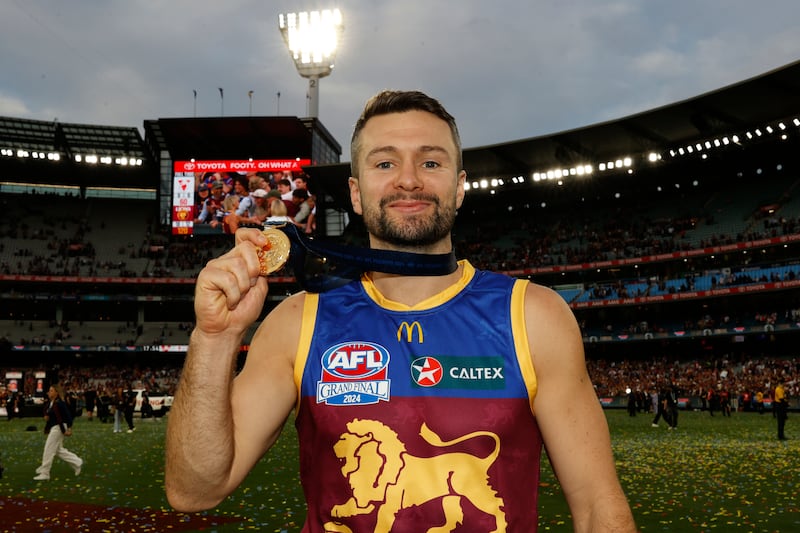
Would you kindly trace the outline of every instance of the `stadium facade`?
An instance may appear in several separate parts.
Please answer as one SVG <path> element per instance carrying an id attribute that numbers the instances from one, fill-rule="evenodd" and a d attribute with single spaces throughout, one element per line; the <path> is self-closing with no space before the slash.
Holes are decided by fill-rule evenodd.
<path id="1" fill-rule="evenodd" d="M 749 80 L 658 109 L 583 128 L 463 151 L 469 190 L 454 233 L 459 254 L 479 265 L 554 287 L 569 303 L 581 323 L 588 358 L 630 358 L 675 355 L 714 358 L 748 354 L 793 355 L 800 333 L 800 107 L 800 62 Z M 231 246 L 231 236 L 175 232 L 177 161 L 240 164 L 245 171 L 272 172 L 275 162 L 302 162 L 290 171 L 306 174 L 318 204 L 318 238 L 363 242 L 363 229 L 348 203 L 349 163 L 341 163 L 341 147 L 317 118 L 279 117 L 188 118 L 145 120 L 142 128 L 72 124 L 0 117 L 0 193 L 6 218 L 0 225 L 2 271 L 0 275 L 0 367 L 65 364 L 77 358 L 141 360 L 169 357 L 182 362 L 193 315 L 192 296 L 194 278 L 204 262 Z M 296 287 L 291 271 L 276 274 L 266 312 Z M 265 165 L 246 169 L 247 162 Z"/>

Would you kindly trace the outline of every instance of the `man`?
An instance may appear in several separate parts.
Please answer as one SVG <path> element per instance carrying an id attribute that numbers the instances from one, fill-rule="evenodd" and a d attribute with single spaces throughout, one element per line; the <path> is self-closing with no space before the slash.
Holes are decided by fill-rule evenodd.
<path id="1" fill-rule="evenodd" d="M 292 222 L 300 227 L 305 228 L 307 219 L 311 212 L 311 206 L 308 201 L 309 199 L 309 195 L 306 189 L 294 189 L 292 192 L 292 203 L 296 208 L 295 214 L 292 218 Z"/>
<path id="2" fill-rule="evenodd" d="M 126 423 L 128 427 L 127 433 L 132 433 L 135 431 L 134 418 L 136 397 L 136 393 L 129 384 L 124 396 L 124 412 L 123 412 Z"/>
<path id="3" fill-rule="evenodd" d="M 567 304 L 554 291 L 523 281 L 476 270 L 464 260 L 440 276 L 414 276 L 369 272 L 357 281 L 321 294 L 300 293 L 286 299 L 263 321 L 253 337 L 244 369 L 233 379 L 236 357 L 248 327 L 257 319 L 268 290 L 255 251 L 267 242 L 257 230 L 239 230 L 235 249 L 208 264 L 197 279 L 195 302 L 196 321 L 178 391 L 171 411 L 167 439 L 166 490 L 170 504 L 184 512 L 211 508 L 230 494 L 275 441 L 292 409 L 296 410 L 302 478 L 309 511 L 303 531 L 452 531 L 463 523 L 472 531 L 536 531 L 540 451 L 544 444 L 570 507 L 576 531 L 635 531 L 632 515 L 617 478 L 606 421 L 586 372 L 580 331 Z M 372 249 L 441 255 L 452 253 L 451 229 L 465 193 L 460 141 L 455 121 L 439 103 L 420 92 L 384 92 L 369 101 L 353 132 L 350 190 L 354 211 L 363 216 Z"/>
<path id="4" fill-rule="evenodd" d="M 208 223 L 212 228 L 216 228 L 222 224 L 224 213 L 223 205 L 224 195 L 225 197 L 223 181 L 214 181 L 210 188 L 211 193 L 203 204 L 201 211 L 194 222 L 197 223 Z"/>
<path id="5" fill-rule="evenodd" d="M 301 226 L 306 234 L 310 234 L 314 232 L 316 228 L 316 197 L 308 189 L 307 175 L 301 174 L 294 179 L 295 188 L 293 193 L 299 189 L 302 189 L 308 191 L 308 196 L 304 203 L 309 210 L 308 215 L 303 217 L 304 222 Z M 296 216 L 295 221 L 301 220 L 299 216 Z"/>
<path id="6" fill-rule="evenodd" d="M 670 421 L 670 414 L 668 410 L 668 399 L 670 392 L 670 388 L 665 382 L 662 386 L 658 393 L 654 393 L 657 397 L 657 403 L 656 414 L 651 424 L 652 427 L 658 427 L 659 420 L 662 418 L 667 422 L 669 428 L 673 427 Z"/>
<path id="7" fill-rule="evenodd" d="M 286 201 L 291 201 L 292 197 L 292 182 L 287 178 L 283 178 L 277 181 L 277 189 L 281 194 L 281 198 Z"/>
<path id="8" fill-rule="evenodd" d="M 210 193 L 209 187 L 205 183 L 201 183 L 198 188 L 195 199 L 194 212 L 193 219 L 198 219 L 203 208 L 204 208 L 206 201 L 209 197 Z"/>
<path id="9" fill-rule="evenodd" d="M 665 419 L 668 421 L 668 430 L 677 430 L 679 412 L 678 409 L 678 396 L 679 392 L 677 386 L 674 382 L 671 382 L 667 390 L 666 399 L 666 414 Z"/>
<path id="10" fill-rule="evenodd" d="M 253 227 L 262 225 L 267 215 L 266 203 L 268 192 L 262 188 L 257 188 L 241 201 L 237 209 L 225 217 L 225 221 L 228 226 L 229 232 L 234 233 L 240 227 L 246 226 Z"/>
<path id="11" fill-rule="evenodd" d="M 303 189 L 307 190 L 308 188 L 307 178 L 305 174 L 300 174 L 293 179 L 294 186 L 294 190 L 299 189 Z"/>

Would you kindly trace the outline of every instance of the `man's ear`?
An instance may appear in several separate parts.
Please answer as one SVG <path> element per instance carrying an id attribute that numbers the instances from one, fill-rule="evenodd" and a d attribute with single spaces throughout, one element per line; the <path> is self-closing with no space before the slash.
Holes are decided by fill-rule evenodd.
<path id="1" fill-rule="evenodd" d="M 465 170 L 461 170 L 458 175 L 457 181 L 456 202 L 456 209 L 460 208 L 463 202 L 466 193 L 465 189 L 465 185 L 467 174 Z"/>
<path id="2" fill-rule="evenodd" d="M 350 188 L 350 197 L 352 206 L 355 213 L 359 215 L 363 215 L 361 203 L 361 198 L 359 184 L 357 178 L 351 177 L 348 180 L 349 190 Z"/>

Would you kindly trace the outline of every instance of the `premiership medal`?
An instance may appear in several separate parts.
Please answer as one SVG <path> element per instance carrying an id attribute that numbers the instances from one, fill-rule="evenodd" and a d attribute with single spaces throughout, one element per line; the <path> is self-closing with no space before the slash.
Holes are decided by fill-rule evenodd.
<path id="1" fill-rule="evenodd" d="M 286 262 L 289 256 L 291 245 L 290 241 L 286 234 L 281 230 L 275 227 L 266 227 L 261 233 L 266 237 L 267 242 L 257 253 L 260 264 L 260 275 L 265 276 L 281 268 Z"/>

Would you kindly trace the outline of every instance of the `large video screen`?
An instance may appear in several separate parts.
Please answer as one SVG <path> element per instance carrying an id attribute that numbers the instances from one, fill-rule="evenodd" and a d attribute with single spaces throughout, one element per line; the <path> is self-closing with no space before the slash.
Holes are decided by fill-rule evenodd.
<path id="1" fill-rule="evenodd" d="M 310 165 L 310 159 L 292 159 L 288 160 L 201 160 L 175 161 L 174 166 L 171 218 L 172 235 L 224 234 L 223 225 L 213 223 L 214 219 L 225 215 L 225 197 L 232 194 L 234 181 L 244 178 L 248 181 L 255 177 L 261 177 L 274 186 L 276 182 L 285 177 L 292 180 L 293 176 L 302 174 L 302 167 Z M 214 213 L 209 220 L 209 212 L 213 207 Z M 205 205 L 206 213 L 202 212 Z"/>

